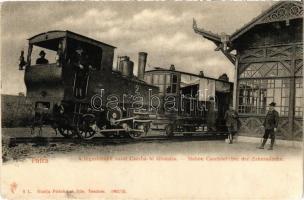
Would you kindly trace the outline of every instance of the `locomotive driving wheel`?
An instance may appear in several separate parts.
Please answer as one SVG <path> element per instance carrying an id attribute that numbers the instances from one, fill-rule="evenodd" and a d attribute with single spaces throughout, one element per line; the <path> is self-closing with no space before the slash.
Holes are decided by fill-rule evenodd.
<path id="1" fill-rule="evenodd" d="M 130 137 L 134 139 L 138 139 L 142 137 L 142 132 L 138 131 L 130 131 L 129 134 Z"/>
<path id="2" fill-rule="evenodd" d="M 75 130 L 69 125 L 69 121 L 67 117 L 65 116 L 59 116 L 61 117 L 57 117 L 56 122 L 55 120 L 52 124 L 52 126 L 55 130 L 57 135 L 57 130 L 63 137 L 67 138 L 71 138 L 75 136 Z"/>
<path id="3" fill-rule="evenodd" d="M 88 140 L 93 138 L 96 133 L 96 132 L 92 127 L 96 122 L 95 116 L 93 115 L 86 115 L 82 117 L 78 123 L 77 129 L 77 133 L 80 138 L 83 139 Z"/>
<path id="4" fill-rule="evenodd" d="M 58 127 L 58 130 L 61 135 L 67 138 L 72 138 L 75 134 L 75 132 L 71 129 L 66 128 L 62 127 Z"/>

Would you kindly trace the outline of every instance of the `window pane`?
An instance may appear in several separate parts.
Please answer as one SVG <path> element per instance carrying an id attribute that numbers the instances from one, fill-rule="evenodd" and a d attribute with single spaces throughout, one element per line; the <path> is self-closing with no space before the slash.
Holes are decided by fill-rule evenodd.
<path id="1" fill-rule="evenodd" d="M 274 102 L 276 102 L 277 106 L 281 106 L 281 101 L 280 103 L 281 99 L 281 89 L 279 88 L 277 88 L 275 89 Z"/>
<path id="2" fill-rule="evenodd" d="M 191 80 L 191 76 L 190 75 L 182 74 L 181 75 L 181 81 L 182 83 L 186 83 L 186 84 L 190 82 Z M 177 75 L 172 75 L 175 76 Z"/>
<path id="3" fill-rule="evenodd" d="M 177 89 L 177 85 L 176 84 L 172 84 L 172 93 L 176 93 Z"/>
<path id="4" fill-rule="evenodd" d="M 278 76 L 289 76 L 290 74 L 288 70 L 280 63 L 278 63 Z"/>
<path id="5" fill-rule="evenodd" d="M 296 88 L 296 97 L 300 98 L 303 97 L 303 88 Z"/>
<path id="6" fill-rule="evenodd" d="M 302 84 L 303 78 L 296 78 L 296 89 L 295 93 L 296 91 L 295 107 L 295 116 L 298 117 L 303 117 L 303 86 Z"/>
<path id="7" fill-rule="evenodd" d="M 282 106 L 289 107 L 289 98 L 282 98 Z"/>
<path id="8" fill-rule="evenodd" d="M 267 88 L 274 88 L 274 80 L 268 80 L 267 84 Z"/>
<path id="9" fill-rule="evenodd" d="M 164 85 L 165 83 L 165 74 L 160 74 L 159 77 L 159 84 L 160 84 Z"/>
<path id="10" fill-rule="evenodd" d="M 302 88 L 303 86 L 303 78 L 296 78 L 296 87 L 298 88 Z"/>
<path id="11" fill-rule="evenodd" d="M 177 83 L 177 75 L 173 75 L 172 78 L 172 82 L 173 84 Z"/>
<path id="12" fill-rule="evenodd" d="M 288 97 L 289 96 L 289 92 L 290 92 L 289 88 L 282 88 L 282 97 Z"/>
<path id="13" fill-rule="evenodd" d="M 162 93 L 165 91 L 165 85 L 160 85 L 159 88 L 159 92 Z"/>
<path id="14" fill-rule="evenodd" d="M 154 74 L 153 77 L 153 84 L 156 84 L 156 86 L 159 82 L 159 75 L 158 74 Z"/>
<path id="15" fill-rule="evenodd" d="M 166 93 L 171 93 L 171 85 L 167 86 L 166 87 Z"/>
<path id="16" fill-rule="evenodd" d="M 275 88 L 281 88 L 282 86 L 282 80 L 275 80 Z"/>
<path id="17" fill-rule="evenodd" d="M 274 95 L 274 89 L 270 88 L 268 89 L 267 90 L 267 97 L 273 97 Z"/>
<path id="18" fill-rule="evenodd" d="M 171 80 L 170 79 L 170 74 L 166 74 L 166 84 L 169 85 L 170 85 Z"/>
<path id="19" fill-rule="evenodd" d="M 153 83 L 152 82 L 152 76 L 151 75 L 147 75 L 146 77 L 145 75 L 145 81 L 149 84 Z"/>
<path id="20" fill-rule="evenodd" d="M 261 80 L 261 84 L 260 88 L 266 89 L 267 87 L 267 80 Z"/>

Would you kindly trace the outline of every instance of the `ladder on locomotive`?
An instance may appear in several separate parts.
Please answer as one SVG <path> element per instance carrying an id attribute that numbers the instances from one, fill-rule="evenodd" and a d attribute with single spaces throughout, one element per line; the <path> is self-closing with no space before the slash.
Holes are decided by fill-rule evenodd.
<path id="1" fill-rule="evenodd" d="M 77 98 L 85 98 L 87 96 L 88 88 L 89 83 L 90 75 L 88 74 L 83 77 L 80 78 L 85 79 L 86 80 L 78 80 L 79 78 L 77 75 L 77 73 L 76 71 L 74 75 L 73 88 L 73 95 Z M 76 85 L 77 81 L 78 82 L 80 81 L 81 83 L 85 82 L 85 85 L 83 84 L 79 86 L 80 85 Z M 83 91 L 84 89 L 84 93 L 82 94 L 78 94 L 83 92 Z M 80 92 L 81 90 L 82 92 Z"/>
<path id="2" fill-rule="evenodd" d="M 73 117 L 73 124 L 77 125 L 80 117 L 79 117 L 81 114 L 81 104 L 77 103 L 76 102 L 74 106 Z"/>

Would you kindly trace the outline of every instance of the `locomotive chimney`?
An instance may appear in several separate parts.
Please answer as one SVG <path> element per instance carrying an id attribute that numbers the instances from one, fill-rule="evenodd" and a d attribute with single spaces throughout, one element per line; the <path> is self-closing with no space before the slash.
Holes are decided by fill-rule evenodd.
<path id="1" fill-rule="evenodd" d="M 117 70 L 122 73 L 123 69 L 123 65 L 124 61 L 129 61 L 129 57 L 127 56 L 119 56 L 118 59 L 118 65 Z"/>
<path id="2" fill-rule="evenodd" d="M 147 57 L 147 53 L 145 52 L 139 52 L 138 68 L 138 77 L 140 80 L 144 80 L 145 69 L 146 65 Z"/>

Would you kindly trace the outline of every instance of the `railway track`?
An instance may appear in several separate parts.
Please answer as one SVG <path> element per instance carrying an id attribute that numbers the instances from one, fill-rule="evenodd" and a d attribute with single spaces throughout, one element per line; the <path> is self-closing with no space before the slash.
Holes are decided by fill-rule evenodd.
<path id="1" fill-rule="evenodd" d="M 9 139 L 9 147 L 13 147 L 19 144 L 31 144 L 34 146 L 45 146 L 53 144 L 81 144 L 104 145 L 110 145 L 127 144 L 145 142 L 149 143 L 154 142 L 184 142 L 195 141 L 218 140 L 224 140 L 227 136 L 224 134 L 203 134 L 205 135 L 183 136 L 175 136 L 171 137 L 163 136 L 148 136 L 141 138 L 135 140 L 135 139 L 123 137 L 124 138 L 114 138 L 96 137 L 90 140 L 83 140 L 76 138 L 53 137 L 15 137 Z"/>

